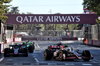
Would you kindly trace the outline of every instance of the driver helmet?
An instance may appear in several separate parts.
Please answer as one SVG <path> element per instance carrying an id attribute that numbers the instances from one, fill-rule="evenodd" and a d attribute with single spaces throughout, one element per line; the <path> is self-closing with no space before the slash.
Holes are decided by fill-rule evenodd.
<path id="1" fill-rule="evenodd" d="M 29 41 L 30 40 L 25 41 L 28 43 Z"/>
<path id="2" fill-rule="evenodd" d="M 31 44 L 33 43 L 31 42 L 30 42 Z"/>
<path id="3" fill-rule="evenodd" d="M 30 44 L 33 44 L 33 42 L 30 42 Z"/>
<path id="4" fill-rule="evenodd" d="M 58 46 L 62 45 L 61 41 L 59 44 L 58 42 Z"/>
<path id="5" fill-rule="evenodd" d="M 27 42 L 23 42 L 23 45 L 27 44 L 25 43 Z"/>
<path id="6" fill-rule="evenodd" d="M 68 47 L 67 44 L 64 44 L 64 47 Z"/>
<path id="7" fill-rule="evenodd" d="M 13 43 L 16 45 L 17 45 L 17 43 Z"/>

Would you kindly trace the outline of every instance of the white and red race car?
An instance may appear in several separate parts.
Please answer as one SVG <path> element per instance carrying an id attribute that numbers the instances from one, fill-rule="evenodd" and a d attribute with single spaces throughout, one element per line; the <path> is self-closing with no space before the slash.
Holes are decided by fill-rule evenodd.
<path id="1" fill-rule="evenodd" d="M 44 54 L 44 60 L 48 60 L 55 59 L 60 60 L 73 59 L 83 59 L 85 61 L 90 61 L 88 60 L 93 59 L 93 55 L 91 54 L 89 50 L 82 50 L 84 51 L 78 50 L 73 50 L 73 48 L 71 47 L 69 47 L 66 45 L 59 43 L 60 44 L 56 44 L 48 46 L 48 47 L 49 48 L 45 49 Z"/>

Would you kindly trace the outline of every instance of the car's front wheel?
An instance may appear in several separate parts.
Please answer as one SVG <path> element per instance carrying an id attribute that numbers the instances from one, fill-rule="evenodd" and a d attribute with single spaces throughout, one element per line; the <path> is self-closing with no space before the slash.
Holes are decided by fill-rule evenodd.
<path id="1" fill-rule="evenodd" d="M 51 51 L 46 49 L 44 52 L 44 60 L 51 60 L 53 56 L 52 52 Z"/>
<path id="2" fill-rule="evenodd" d="M 84 50 L 82 53 L 82 59 L 85 61 L 89 61 L 90 59 L 91 54 L 90 53 L 88 50 Z"/>
<path id="3" fill-rule="evenodd" d="M 8 57 L 10 55 L 7 55 L 9 50 L 10 49 L 6 48 L 4 50 L 4 57 Z"/>
<path id="4" fill-rule="evenodd" d="M 63 51 L 59 51 L 59 54 L 58 52 L 59 55 L 58 54 L 59 59 L 59 60 L 63 60 Z"/>

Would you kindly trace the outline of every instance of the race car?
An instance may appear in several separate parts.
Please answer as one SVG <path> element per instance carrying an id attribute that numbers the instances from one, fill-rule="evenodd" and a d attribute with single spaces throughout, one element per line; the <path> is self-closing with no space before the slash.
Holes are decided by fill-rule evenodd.
<path id="1" fill-rule="evenodd" d="M 23 42 L 22 46 L 23 44 L 25 47 L 25 44 L 27 48 L 29 52 L 29 53 L 33 53 L 33 52 L 35 48 L 34 44 L 36 44 L 34 42 L 30 42 L 26 41 L 27 42 Z"/>
<path id="2" fill-rule="evenodd" d="M 73 59 L 71 60 L 78 59 L 83 59 L 85 61 L 90 61 L 88 60 L 93 59 L 93 55 L 91 54 L 89 50 L 82 50 L 84 51 L 78 50 L 73 50 L 73 48 L 69 47 L 66 45 L 58 44 L 54 44 L 56 45 L 50 45 L 46 50 L 45 48 L 44 55 L 44 60 L 49 60 L 53 59 L 60 60 L 64 60 Z"/>
<path id="3" fill-rule="evenodd" d="M 17 56 L 22 55 L 26 57 L 28 56 L 28 53 L 26 48 L 22 45 L 9 45 L 9 48 L 5 48 L 4 51 L 4 57 L 7 57 L 11 55 L 13 56 Z"/>
<path id="4" fill-rule="evenodd" d="M 67 46 L 67 44 L 62 44 L 61 42 L 59 43 L 48 46 L 48 49 L 52 49 L 50 50 L 55 49 L 59 49 L 65 46 Z"/>

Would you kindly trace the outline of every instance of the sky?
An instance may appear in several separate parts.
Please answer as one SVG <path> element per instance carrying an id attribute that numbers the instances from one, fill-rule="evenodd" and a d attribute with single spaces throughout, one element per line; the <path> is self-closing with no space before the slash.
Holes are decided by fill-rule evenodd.
<path id="1" fill-rule="evenodd" d="M 83 0 L 11 0 L 13 1 L 9 4 L 15 7 L 18 6 L 19 12 L 21 13 L 25 13 L 29 12 L 35 14 L 53 14 L 57 13 L 66 14 L 79 14 L 83 13 L 83 4 L 82 6 Z"/>

